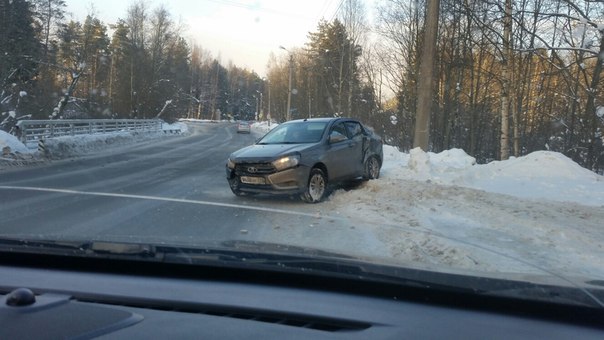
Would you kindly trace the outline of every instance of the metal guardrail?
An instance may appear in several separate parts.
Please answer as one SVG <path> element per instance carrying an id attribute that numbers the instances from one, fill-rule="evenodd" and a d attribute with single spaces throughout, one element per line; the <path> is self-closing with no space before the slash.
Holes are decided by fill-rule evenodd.
<path id="1" fill-rule="evenodd" d="M 149 119 L 145 120 L 137 119 L 90 119 L 88 120 L 27 120 L 19 121 L 16 126 L 17 130 L 16 136 L 26 145 L 37 142 L 39 140 L 64 136 L 71 136 L 87 134 L 108 133 L 122 131 L 162 132 L 162 121 L 158 119 Z"/>

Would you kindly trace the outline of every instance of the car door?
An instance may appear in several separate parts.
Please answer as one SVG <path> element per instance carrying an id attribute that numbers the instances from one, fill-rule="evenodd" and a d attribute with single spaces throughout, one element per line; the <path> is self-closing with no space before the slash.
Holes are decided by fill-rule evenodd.
<path id="1" fill-rule="evenodd" d="M 347 129 L 343 122 L 337 123 L 330 129 L 326 159 L 328 166 L 329 177 L 333 180 L 338 180 L 357 176 L 359 158 L 361 143 L 350 138 L 349 137 Z"/>
<path id="2" fill-rule="evenodd" d="M 348 121 L 344 123 L 347 129 L 348 135 L 352 142 L 352 148 L 355 152 L 350 156 L 352 157 L 351 170 L 354 170 L 354 176 L 352 177 L 357 177 L 363 175 L 363 164 L 368 147 L 368 142 L 365 137 L 364 131 L 360 123 L 355 121 Z"/>

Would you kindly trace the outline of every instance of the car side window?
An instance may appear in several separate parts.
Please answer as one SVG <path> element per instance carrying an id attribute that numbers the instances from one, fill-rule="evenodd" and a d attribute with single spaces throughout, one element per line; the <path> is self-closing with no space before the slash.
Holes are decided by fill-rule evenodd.
<path id="1" fill-rule="evenodd" d="M 341 141 L 349 139 L 347 134 L 346 129 L 343 123 L 338 123 L 332 127 L 330 134 L 330 140 Z"/>
<path id="2" fill-rule="evenodd" d="M 358 138 L 363 135 L 363 130 L 359 122 L 346 122 L 345 124 L 348 131 L 349 136 L 353 139 Z"/>

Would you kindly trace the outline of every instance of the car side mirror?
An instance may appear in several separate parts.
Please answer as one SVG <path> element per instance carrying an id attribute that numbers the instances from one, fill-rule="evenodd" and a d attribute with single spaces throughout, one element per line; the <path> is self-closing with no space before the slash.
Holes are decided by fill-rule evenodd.
<path id="1" fill-rule="evenodd" d="M 329 141 L 331 144 L 336 143 L 343 141 L 347 139 L 346 136 L 344 136 L 338 133 L 334 134 L 330 134 L 329 139 Z"/>

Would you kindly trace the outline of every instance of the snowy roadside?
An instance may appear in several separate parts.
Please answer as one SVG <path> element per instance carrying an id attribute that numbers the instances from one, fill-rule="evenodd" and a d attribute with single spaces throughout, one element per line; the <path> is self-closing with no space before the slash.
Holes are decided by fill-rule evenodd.
<path id="1" fill-rule="evenodd" d="M 387 145 L 381 179 L 364 183 L 354 190 L 335 192 L 319 209 L 326 214 L 336 212 L 340 215 L 363 224 L 387 247 L 387 256 L 399 262 L 429 265 L 484 272 L 499 272 L 534 273 L 536 267 L 557 273 L 594 278 L 604 278 L 604 178 L 582 168 L 561 154 L 550 152 L 536 152 L 516 159 L 477 166 L 473 159 L 461 150 L 450 150 L 437 154 L 414 150 L 409 154 L 401 153 Z"/>
<path id="2" fill-rule="evenodd" d="M 64 136 L 45 140 L 46 155 L 39 152 L 37 148 L 29 148 L 22 143 L 14 136 L 0 130 L 0 151 L 2 151 L 2 155 L 0 159 L 0 169 L 10 167 L 27 165 L 45 162 L 48 158 L 57 159 L 84 155 L 110 148 L 127 145 L 151 139 L 161 138 L 173 134 L 186 134 L 188 131 L 187 125 L 181 121 L 173 124 L 162 123 L 162 132 L 156 133 L 147 132 L 143 133 L 132 131 L 122 131 L 102 134 L 98 134 L 71 136 Z"/>

